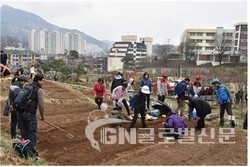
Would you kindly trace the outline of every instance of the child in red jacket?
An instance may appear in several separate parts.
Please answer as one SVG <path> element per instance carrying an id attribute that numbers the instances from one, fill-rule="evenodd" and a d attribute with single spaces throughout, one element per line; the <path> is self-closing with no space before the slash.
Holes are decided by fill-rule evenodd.
<path id="1" fill-rule="evenodd" d="M 101 78 L 100 77 L 96 83 L 95 83 L 94 87 L 94 91 L 95 101 L 98 106 L 99 109 L 101 109 L 101 105 L 103 101 L 103 99 L 106 94 L 106 90 L 104 84 L 104 80 Z"/>

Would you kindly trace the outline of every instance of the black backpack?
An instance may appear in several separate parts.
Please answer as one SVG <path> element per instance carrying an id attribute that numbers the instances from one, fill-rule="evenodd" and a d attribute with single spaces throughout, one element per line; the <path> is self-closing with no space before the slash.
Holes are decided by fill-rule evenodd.
<path id="1" fill-rule="evenodd" d="M 29 104 L 31 101 L 31 96 L 33 92 L 34 88 L 32 85 L 28 85 L 24 87 L 23 87 L 18 94 L 14 101 L 13 107 L 17 110 L 20 111 L 29 109 L 28 108 Z"/>

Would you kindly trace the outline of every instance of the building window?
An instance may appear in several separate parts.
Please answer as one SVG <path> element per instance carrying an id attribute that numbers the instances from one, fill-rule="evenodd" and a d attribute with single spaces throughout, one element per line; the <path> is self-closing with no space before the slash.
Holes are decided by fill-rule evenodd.
<path id="1" fill-rule="evenodd" d="M 238 40 L 235 40 L 235 45 L 239 44 L 238 43 Z"/>
<path id="2" fill-rule="evenodd" d="M 197 36 L 203 36 L 203 33 L 197 33 Z"/>
<path id="3" fill-rule="evenodd" d="M 197 34 L 194 32 L 190 32 L 190 36 L 195 36 Z"/>
<path id="4" fill-rule="evenodd" d="M 196 46 L 195 49 L 198 50 L 202 50 L 202 47 L 200 46 Z"/>
<path id="5" fill-rule="evenodd" d="M 241 31 L 247 31 L 247 26 L 242 26 L 241 29 Z"/>
<path id="6" fill-rule="evenodd" d="M 206 47 L 205 50 L 214 50 L 214 47 Z"/>
<path id="7" fill-rule="evenodd" d="M 196 42 L 198 43 L 202 43 L 202 40 L 201 39 L 197 39 Z"/>
<path id="8" fill-rule="evenodd" d="M 225 51 L 230 51 L 231 49 L 231 47 L 225 47 Z"/>
<path id="9" fill-rule="evenodd" d="M 232 43 L 232 40 L 226 40 L 225 43 Z M 224 43 L 224 40 L 223 41 Z"/>
<path id="10" fill-rule="evenodd" d="M 214 40 L 206 40 L 206 43 L 214 43 Z"/>
<path id="11" fill-rule="evenodd" d="M 231 33 L 223 33 L 223 36 L 229 36 L 227 37 L 232 36 L 234 35 Z"/>
<path id="12" fill-rule="evenodd" d="M 247 42 L 247 39 L 242 39 L 239 41 L 243 42 Z"/>
<path id="13" fill-rule="evenodd" d="M 240 33 L 236 33 L 235 36 L 235 38 L 238 38 L 239 34 Z"/>
<path id="14" fill-rule="evenodd" d="M 239 26 L 236 26 L 236 31 L 239 31 Z"/>
<path id="15" fill-rule="evenodd" d="M 215 33 L 206 33 L 206 36 L 215 36 Z"/>

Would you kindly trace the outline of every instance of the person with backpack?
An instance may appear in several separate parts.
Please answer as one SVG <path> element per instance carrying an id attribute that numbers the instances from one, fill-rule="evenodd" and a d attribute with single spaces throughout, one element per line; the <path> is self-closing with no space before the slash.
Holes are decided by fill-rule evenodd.
<path id="1" fill-rule="evenodd" d="M 220 105 L 220 126 L 224 126 L 224 114 L 226 109 L 227 113 L 230 117 L 230 123 L 232 128 L 233 128 L 235 127 L 235 123 L 232 119 L 233 114 L 232 113 L 232 105 L 231 105 L 233 101 L 232 96 L 229 90 L 225 85 L 220 83 L 219 79 L 214 79 L 211 84 L 214 86 L 214 93 L 216 94 L 218 102 Z"/>
<path id="2" fill-rule="evenodd" d="M 195 129 L 197 130 L 195 131 L 201 131 L 202 128 L 205 128 L 205 122 L 204 122 L 206 115 L 210 114 L 211 112 L 211 107 L 209 103 L 199 98 L 194 98 L 186 96 L 184 99 L 189 106 L 189 114 L 191 118 L 191 116 L 196 120 L 197 118 L 197 125 Z M 194 108 L 196 112 L 196 116 L 191 114 L 194 110 Z"/>
<path id="3" fill-rule="evenodd" d="M 11 116 L 11 120 L 10 124 L 11 130 L 11 139 L 14 139 L 16 137 L 17 133 L 16 134 L 16 129 L 18 122 L 18 115 L 17 117 L 18 111 L 13 107 L 14 105 L 14 101 L 20 91 L 20 89 L 22 89 L 25 83 L 29 81 L 27 79 L 24 75 L 20 75 L 17 80 L 18 81 L 13 82 L 9 89 L 8 100 L 9 109 Z"/>
<path id="4" fill-rule="evenodd" d="M 160 101 L 164 103 L 166 96 L 167 94 L 168 96 L 168 89 L 169 85 L 166 80 L 167 76 L 166 73 L 162 73 L 162 78 L 157 81 L 157 89 L 158 101 Z"/>
<path id="5" fill-rule="evenodd" d="M 167 139 L 171 139 L 169 138 L 173 137 L 176 139 L 177 139 L 182 136 L 184 135 L 185 129 L 187 126 L 187 125 L 182 117 L 175 113 L 171 111 L 171 112 L 168 113 L 167 118 L 163 124 L 166 129 L 165 130 L 167 133 Z"/>
<path id="6" fill-rule="evenodd" d="M 121 85 L 123 86 L 118 86 L 113 90 L 112 94 L 112 98 L 114 101 L 113 105 L 114 104 L 115 104 L 114 108 L 118 107 L 122 107 L 122 103 L 124 105 L 127 111 L 128 116 L 131 120 L 132 118 L 131 114 L 130 116 L 130 111 L 126 100 L 125 98 L 127 94 L 127 85 L 129 85 L 125 82 Z"/>
<path id="7" fill-rule="evenodd" d="M 131 122 L 130 127 L 131 128 L 133 128 L 137 120 L 138 116 L 139 113 L 141 115 L 142 127 L 144 128 L 146 127 L 145 116 L 145 107 L 146 99 L 146 95 L 150 93 L 149 87 L 146 85 L 144 85 L 139 92 L 139 93 L 134 95 L 131 100 L 132 101 L 131 104 L 134 109 L 134 116 Z"/>
<path id="8" fill-rule="evenodd" d="M 103 78 L 99 78 L 97 82 L 95 83 L 94 87 L 94 91 L 95 101 L 98 106 L 99 109 L 101 109 L 101 105 L 103 101 L 103 97 L 104 98 L 106 94 L 106 90 L 104 85 L 104 81 Z"/>
<path id="9" fill-rule="evenodd" d="M 152 89 L 152 84 L 149 78 L 149 75 L 146 71 L 143 75 L 143 77 L 141 81 L 141 87 L 145 86 L 145 85 L 149 87 L 149 90 L 151 93 Z M 150 93 L 148 94 L 146 94 L 147 104 L 147 109 L 150 110 L 150 106 L 149 108 L 150 104 Z"/>
<path id="10" fill-rule="evenodd" d="M 111 93 L 112 93 L 114 89 L 118 86 L 121 86 L 125 81 L 124 77 L 123 79 L 123 74 L 120 72 L 118 72 L 117 75 L 115 75 L 111 85 Z"/>
<path id="11" fill-rule="evenodd" d="M 23 108 L 20 110 L 18 110 L 19 126 L 21 133 L 21 137 L 25 140 L 29 139 L 30 140 L 31 148 L 35 149 L 36 145 L 37 133 L 37 118 L 36 111 L 38 106 L 39 109 L 42 122 L 45 118 L 44 117 L 44 92 L 42 88 L 42 86 L 45 82 L 44 76 L 42 75 L 35 75 L 32 83 L 28 85 L 27 85 L 22 89 L 21 89 L 19 94 L 18 95 L 15 100 L 14 105 L 19 106 L 19 108 Z M 28 94 L 30 95 L 27 97 L 22 97 L 20 93 L 27 89 L 30 88 Z M 17 105 L 17 101 L 22 101 L 22 105 L 21 106 L 19 102 L 18 104 L 20 105 Z M 24 99 L 28 98 L 27 99 L 27 100 Z"/>
<path id="12" fill-rule="evenodd" d="M 174 91 L 177 97 L 177 102 L 178 106 L 176 111 L 178 112 L 180 109 L 180 116 L 183 116 L 184 108 L 184 101 L 183 99 L 185 95 L 187 90 L 187 86 L 189 85 L 190 80 L 189 78 L 185 78 L 185 79 L 178 83 L 177 86 L 176 86 Z"/>

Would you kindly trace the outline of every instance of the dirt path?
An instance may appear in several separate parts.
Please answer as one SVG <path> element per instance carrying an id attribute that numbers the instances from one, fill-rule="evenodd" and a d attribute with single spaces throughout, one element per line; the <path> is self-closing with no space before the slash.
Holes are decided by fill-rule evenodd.
<path id="1" fill-rule="evenodd" d="M 104 144 L 100 143 L 101 133 L 101 127 L 94 132 L 95 139 L 99 142 L 101 152 L 93 148 L 90 143 L 85 134 L 85 128 L 88 124 L 88 117 L 91 112 L 97 108 L 93 103 L 93 96 L 91 90 L 86 89 L 75 91 L 63 84 L 47 81 L 44 87 L 46 95 L 45 104 L 46 120 L 59 126 L 74 135 L 73 139 L 67 138 L 65 133 L 58 130 L 41 121 L 38 124 L 39 128 L 37 149 L 39 150 L 40 156 L 48 161 L 52 165 L 247 165 L 247 136 L 246 132 L 236 129 L 235 136 L 228 141 L 235 141 L 235 144 L 220 144 L 218 138 L 218 126 L 211 124 L 207 124 L 208 129 L 212 128 L 216 128 L 215 132 L 215 144 L 199 144 L 197 135 L 193 144 L 181 144 L 177 141 L 172 144 L 158 144 L 165 139 L 157 137 L 159 135 L 158 128 L 162 128 L 163 117 L 157 120 L 147 122 L 147 125 L 156 129 L 154 133 L 154 144 L 141 144 L 137 141 L 136 144 L 123 144 Z M 9 125 L 7 117 L 1 117 L 1 123 L 2 133 L 6 133 Z M 196 123 L 187 121 L 189 127 L 194 127 Z M 140 127 L 140 119 L 135 126 Z M 128 128 L 128 122 L 123 128 Z M 106 103 L 109 100 L 105 99 Z M 2 104 L 1 109 L 4 109 Z M 111 112 L 110 109 L 106 112 Z"/>

